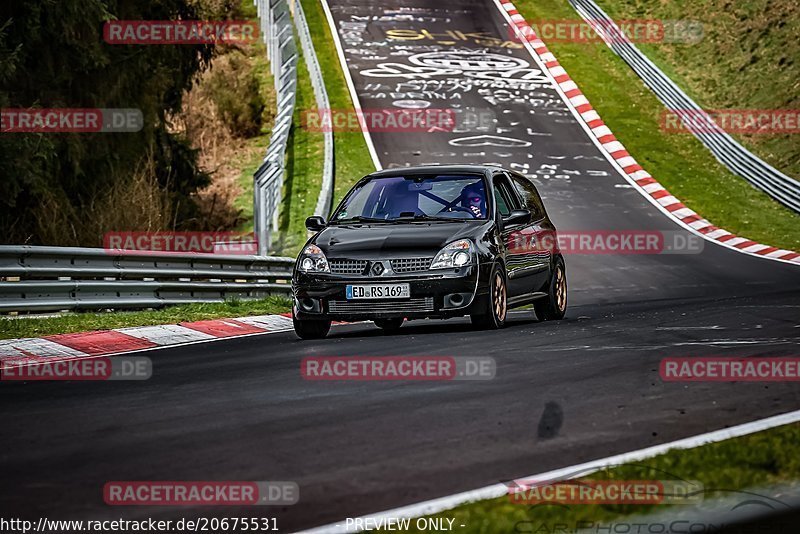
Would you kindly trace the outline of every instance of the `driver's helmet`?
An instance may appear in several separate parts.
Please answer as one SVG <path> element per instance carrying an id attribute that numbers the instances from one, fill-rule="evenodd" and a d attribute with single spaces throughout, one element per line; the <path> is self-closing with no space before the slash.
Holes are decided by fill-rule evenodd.
<path id="1" fill-rule="evenodd" d="M 470 210 L 476 218 L 483 218 L 486 214 L 486 198 L 482 181 L 478 181 L 463 188 L 461 192 L 461 206 Z"/>

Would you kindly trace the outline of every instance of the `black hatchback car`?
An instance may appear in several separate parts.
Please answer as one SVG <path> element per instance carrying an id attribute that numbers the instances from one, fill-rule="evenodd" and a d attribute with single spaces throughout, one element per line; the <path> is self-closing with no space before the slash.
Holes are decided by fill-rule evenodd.
<path id="1" fill-rule="evenodd" d="M 371 320 L 384 330 L 398 330 L 406 319 L 469 316 L 475 326 L 495 329 L 504 326 L 508 309 L 532 303 L 539 320 L 556 320 L 564 317 L 567 303 L 567 287 L 564 261 L 559 251 L 556 231 L 534 185 L 523 175 L 494 166 L 461 166 L 408 167 L 376 172 L 361 179 L 346 196 L 327 222 L 321 217 L 308 217 L 306 227 L 315 232 L 297 259 L 293 275 L 293 317 L 296 334 L 305 340 L 327 336 L 332 320 L 350 321 Z"/>

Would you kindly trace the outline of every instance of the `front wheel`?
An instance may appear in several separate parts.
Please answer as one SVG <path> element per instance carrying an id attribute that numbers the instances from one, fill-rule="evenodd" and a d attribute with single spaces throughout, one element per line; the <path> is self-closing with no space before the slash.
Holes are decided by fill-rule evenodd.
<path id="1" fill-rule="evenodd" d="M 499 264 L 495 264 L 492 269 L 490 279 L 489 295 L 487 302 L 486 309 L 479 313 L 470 316 L 473 325 L 482 329 L 495 329 L 502 328 L 505 324 L 507 312 L 507 288 L 506 279 L 502 268 Z"/>
<path id="2" fill-rule="evenodd" d="M 555 268 L 549 285 L 548 296 L 534 302 L 533 306 L 537 317 L 540 321 L 561 320 L 565 315 L 567 304 L 567 283 L 563 259 L 559 257 L 555 262 Z"/>
<path id="3" fill-rule="evenodd" d="M 293 316 L 293 324 L 296 335 L 302 339 L 308 340 L 325 338 L 329 332 L 331 325 L 331 320 L 299 320 Z"/>

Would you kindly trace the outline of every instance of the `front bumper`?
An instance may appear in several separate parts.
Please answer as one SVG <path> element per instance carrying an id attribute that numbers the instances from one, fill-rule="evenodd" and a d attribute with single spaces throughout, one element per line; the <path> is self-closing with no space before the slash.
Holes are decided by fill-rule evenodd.
<path id="1" fill-rule="evenodd" d="M 293 301 L 295 317 L 301 320 L 325 319 L 349 321 L 396 318 L 443 318 L 467 315 L 477 310 L 488 296 L 488 289 L 480 283 L 488 279 L 488 275 L 481 275 L 479 266 L 472 265 L 463 268 L 417 272 L 412 275 L 398 275 L 383 277 L 351 277 L 339 275 L 297 272 L 293 279 Z M 408 283 L 410 288 L 410 298 L 397 299 L 389 298 L 377 300 L 367 299 L 347 300 L 346 295 L 346 286 L 352 284 L 372 284 Z"/>

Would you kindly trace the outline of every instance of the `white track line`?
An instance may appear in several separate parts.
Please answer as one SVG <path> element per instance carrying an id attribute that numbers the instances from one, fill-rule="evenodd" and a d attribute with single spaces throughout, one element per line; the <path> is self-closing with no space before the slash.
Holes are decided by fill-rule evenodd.
<path id="1" fill-rule="evenodd" d="M 500 0 L 493 0 L 495 6 L 515 33 L 526 50 L 543 72 L 550 80 L 552 85 L 584 131 L 613 168 L 641 194 L 670 220 L 692 233 L 701 237 L 707 241 L 750 256 L 797 266 L 798 262 L 757 254 L 737 248 L 727 243 L 718 241 L 699 231 L 676 217 L 638 185 L 633 178 L 626 173 L 614 157 L 605 149 L 579 112 L 575 109 L 575 105 L 565 94 L 560 84 L 556 82 L 554 76 L 528 40 L 508 13 Z M 592 112 L 597 113 L 593 106 Z M 557 58 L 550 52 L 553 58 Z"/>
<path id="2" fill-rule="evenodd" d="M 320 0 L 322 6 L 325 13 L 334 42 L 341 67 L 350 93 L 354 108 L 359 116 L 363 116 L 360 100 L 355 88 L 354 84 L 341 43 L 333 16 L 329 6 L 326 0 Z M 369 131 L 364 122 L 359 121 L 371 158 L 377 170 L 383 169 Z"/>
<path id="3" fill-rule="evenodd" d="M 50 364 L 54 361 L 63 361 L 67 362 L 71 361 L 104 358 L 108 358 L 132 354 L 150 352 L 215 342 L 235 340 L 250 337 L 291 332 L 291 328 L 284 330 L 277 330 L 251 333 L 234 336 L 220 337 L 178 343 L 170 345 L 159 345 L 152 347 L 140 348 L 104 354 L 84 354 L 71 358 L 38 361 L 25 362 L 8 366 L 13 368 L 38 366 Z M 0 369 L 6 368 L 1 362 Z"/>
<path id="4" fill-rule="evenodd" d="M 800 410 L 783 414 L 642 449 L 520 478 L 520 480 L 547 480 L 568 477 L 577 472 L 583 476 L 607 467 L 653 457 L 673 449 L 686 449 L 738 437 L 800 421 Z M 391 518 L 411 518 L 438 513 L 469 502 L 501 497 L 507 494 L 508 486 L 502 482 L 480 488 L 360 517 L 362 522 L 368 519 L 374 522 Z M 521 35 L 521 40 L 532 58 L 551 81 L 552 85 L 600 152 L 617 172 L 643 194 L 643 196 L 670 219 L 687 230 L 713 243 L 753 256 L 770 259 L 776 259 L 750 253 L 710 238 L 678 219 L 651 197 L 627 174 L 593 134 L 588 126 L 528 41 Z M 359 101 L 347 65 L 335 25 L 326 0 L 321 0 L 333 35 L 339 56 L 355 106 L 360 110 Z M 317 534 L 357 532 L 361 529 L 348 528 L 343 521 L 300 532 Z M 381 168 L 368 131 L 363 130 L 377 168 Z M 506 19 L 510 26 L 516 28 L 515 24 L 498 0 L 493 0 L 497 8 Z M 792 262 L 777 260 L 786 263 Z"/>
<path id="5" fill-rule="evenodd" d="M 542 480 L 565 479 L 572 477 L 578 472 L 581 477 L 605 468 L 650 458 L 664 453 L 672 449 L 686 449 L 739 437 L 776 427 L 800 421 L 800 410 L 775 416 L 650 447 L 616 455 L 521 478 L 516 480 Z M 509 486 L 501 482 L 480 488 L 360 517 L 362 521 L 368 519 L 372 522 L 394 518 L 412 518 L 439 513 L 470 502 L 498 498 L 508 494 Z M 346 522 L 335 523 L 302 531 L 303 533 L 328 534 L 357 532 L 361 530 L 346 527 Z"/>
<path id="6" fill-rule="evenodd" d="M 192 341 L 188 341 L 167 345 L 158 345 L 153 347 L 141 348 L 104 354 L 95 354 L 81 353 L 68 347 L 59 345 L 62 349 L 75 352 L 77 355 L 68 358 L 60 359 L 36 361 L 30 361 L 7 366 L 16 368 L 21 367 L 29 367 L 49 364 L 55 361 L 71 361 L 89 359 L 107 358 L 138 353 L 149 352 L 208 343 L 241 339 L 251 337 L 285 333 L 294 331 L 292 327 L 276 328 L 272 330 L 224 337 L 213 337 L 206 339 L 201 339 Z M 342 326 L 348 326 L 354 324 L 364 324 L 370 321 L 360 321 L 356 322 L 332 325 L 332 329 Z M 23 341 L 54 343 L 44 339 L 38 338 L 30 338 Z M 0 370 L 7 367 L 0 361 Z M 1 340 L 4 341 L 22 341 L 20 340 Z M 121 330 L 123 333 L 131 334 Z"/>

